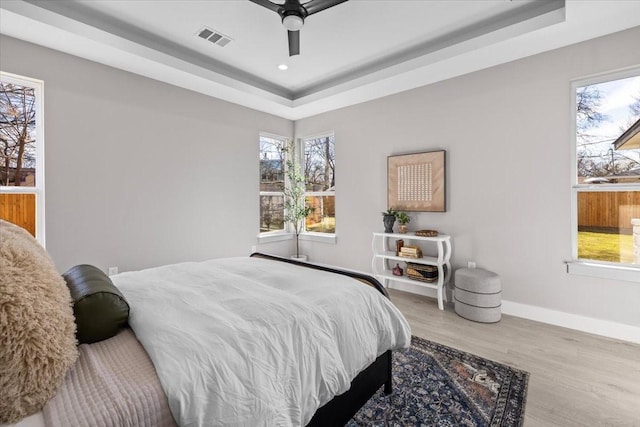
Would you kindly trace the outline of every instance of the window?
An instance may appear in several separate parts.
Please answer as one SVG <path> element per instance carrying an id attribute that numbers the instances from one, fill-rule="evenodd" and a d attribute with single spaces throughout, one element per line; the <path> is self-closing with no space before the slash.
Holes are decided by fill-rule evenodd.
<path id="1" fill-rule="evenodd" d="M 573 159 L 575 171 L 572 189 L 573 209 L 574 260 L 604 267 L 622 267 L 628 270 L 640 269 L 640 68 L 574 84 L 575 108 L 575 155 Z M 611 270 L 601 277 L 610 277 Z M 634 240 L 634 229 L 637 236 Z"/>
<path id="2" fill-rule="evenodd" d="M 44 82 L 7 73 L 0 72 L 0 218 L 16 224 L 26 229 L 44 246 L 45 242 L 44 221 L 44 148 L 42 95 Z"/>
<path id="3" fill-rule="evenodd" d="M 313 209 L 311 214 L 306 218 L 300 238 L 304 240 L 335 241 L 335 148 L 334 137 L 331 133 L 298 140 L 295 151 L 297 158 L 290 159 L 300 166 L 305 182 L 304 194 L 305 204 Z M 292 237 L 291 228 L 285 221 L 284 189 L 286 182 L 286 172 L 288 145 L 291 141 L 284 137 L 262 133 L 260 137 L 260 242 L 276 241 Z"/>
<path id="4" fill-rule="evenodd" d="M 260 134 L 260 156 L 259 160 L 260 170 L 260 233 L 266 233 L 283 232 L 285 229 L 284 216 L 284 197 L 283 192 L 284 186 L 285 150 L 287 140 L 282 137 Z"/>
<path id="5" fill-rule="evenodd" d="M 305 199 L 308 206 L 313 208 L 313 212 L 305 219 L 305 232 L 335 234 L 336 225 L 335 208 L 335 141 L 333 133 L 303 139 L 303 168 L 306 185 Z"/>

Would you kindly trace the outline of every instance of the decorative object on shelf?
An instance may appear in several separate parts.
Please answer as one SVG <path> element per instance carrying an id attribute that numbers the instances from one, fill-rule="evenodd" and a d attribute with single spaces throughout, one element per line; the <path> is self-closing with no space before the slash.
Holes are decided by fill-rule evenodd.
<path id="1" fill-rule="evenodd" d="M 396 218 L 396 211 L 392 209 L 388 209 L 386 212 L 382 212 L 383 218 L 383 222 L 385 229 L 385 233 L 393 233 L 393 226 L 395 222 Z"/>
<path id="2" fill-rule="evenodd" d="M 436 151 L 401 155 L 393 155 L 388 157 L 388 206 L 396 210 L 424 212 L 446 212 L 445 193 L 445 150 Z"/>
<path id="3" fill-rule="evenodd" d="M 412 263 L 408 262 L 407 265 L 407 276 L 411 279 L 429 283 L 437 282 L 438 278 L 438 270 L 437 266 Z"/>
<path id="4" fill-rule="evenodd" d="M 402 276 L 403 274 L 403 269 L 399 266 L 398 262 L 395 267 L 392 270 L 392 274 L 396 276 Z"/>
<path id="5" fill-rule="evenodd" d="M 313 207 L 306 206 L 305 199 L 305 178 L 300 169 L 300 164 L 296 152 L 296 145 L 294 141 L 290 141 L 285 151 L 288 153 L 286 164 L 286 179 L 284 190 L 284 205 L 285 211 L 284 220 L 292 225 L 295 233 L 296 247 L 296 253 L 294 259 L 301 259 L 299 251 L 299 234 L 303 231 L 305 218 L 314 211 Z"/>
<path id="6" fill-rule="evenodd" d="M 397 212 L 396 215 L 399 225 L 399 230 L 398 228 L 399 233 L 406 233 L 408 230 L 407 224 L 411 221 L 411 217 L 405 212 Z"/>
<path id="7" fill-rule="evenodd" d="M 438 231 L 434 230 L 419 230 L 415 232 L 416 237 L 417 236 L 428 237 L 435 237 L 439 235 Z"/>
<path id="8" fill-rule="evenodd" d="M 408 246 L 403 246 L 400 250 L 398 256 L 402 257 L 411 258 L 415 258 L 415 259 L 424 257 L 421 249 L 419 246 L 411 245 L 406 245 Z"/>
<path id="9" fill-rule="evenodd" d="M 398 241 L 397 239 L 395 243 L 396 245 L 396 250 L 395 252 L 397 257 L 399 254 L 401 249 L 404 245 L 404 240 L 400 239 Z"/>

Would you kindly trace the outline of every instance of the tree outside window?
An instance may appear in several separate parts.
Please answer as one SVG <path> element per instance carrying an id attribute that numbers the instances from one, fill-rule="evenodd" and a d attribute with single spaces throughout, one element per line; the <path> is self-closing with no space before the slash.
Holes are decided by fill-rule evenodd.
<path id="1" fill-rule="evenodd" d="M 35 147 L 36 138 L 35 129 L 35 95 L 34 88 L 15 84 L 3 81 L 0 82 L 0 186 L 18 186 L 35 187 L 36 152 Z"/>
<path id="2" fill-rule="evenodd" d="M 41 103 L 43 86 L 42 81 L 0 72 L 0 217 L 24 228 L 38 239 L 44 246 L 44 178 L 42 156 L 43 156 L 42 107 Z"/>
<path id="3" fill-rule="evenodd" d="M 260 157 L 259 161 L 260 169 L 260 233 L 284 231 L 285 227 L 284 216 L 284 182 L 285 154 L 286 142 L 285 138 L 260 135 Z"/>
<path id="4" fill-rule="evenodd" d="M 639 264 L 640 260 L 634 257 L 633 232 L 634 219 L 640 224 L 640 145 L 637 138 L 627 138 L 633 130 L 638 128 L 640 117 L 640 75 L 636 74 L 630 77 L 584 85 L 576 88 L 576 179 L 573 189 L 576 198 L 577 226 L 577 259 L 628 264 Z"/>
<path id="5" fill-rule="evenodd" d="M 335 233 L 336 222 L 335 211 L 335 140 L 333 134 L 303 139 L 303 169 L 306 186 L 305 198 L 307 206 L 312 207 L 314 211 L 306 218 L 305 227 L 307 232 L 330 233 Z"/>

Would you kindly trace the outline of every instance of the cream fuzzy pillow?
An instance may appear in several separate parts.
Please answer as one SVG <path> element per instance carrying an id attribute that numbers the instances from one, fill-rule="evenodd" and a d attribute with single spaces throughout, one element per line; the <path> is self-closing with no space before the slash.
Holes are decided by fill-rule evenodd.
<path id="1" fill-rule="evenodd" d="M 40 410 L 59 388 L 67 371 L 74 363 L 77 357 L 75 334 L 75 325 L 70 294 L 65 282 L 47 253 L 27 231 L 6 221 L 0 220 L 0 423 L 11 423 Z"/>

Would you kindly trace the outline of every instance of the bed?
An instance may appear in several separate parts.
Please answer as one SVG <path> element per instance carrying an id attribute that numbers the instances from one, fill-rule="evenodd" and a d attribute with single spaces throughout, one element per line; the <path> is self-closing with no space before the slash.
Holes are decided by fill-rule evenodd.
<path id="1" fill-rule="evenodd" d="M 249 257 L 219 259 L 196 263 L 183 263 L 113 276 L 112 280 L 131 306 L 129 326 L 108 340 L 79 346 L 80 358 L 66 375 L 61 387 L 40 413 L 26 419 L 17 425 L 178 425 L 185 426 L 230 425 L 239 426 L 280 425 L 343 426 L 379 388 L 391 393 L 391 359 L 393 350 L 409 347 L 411 334 L 407 322 L 389 300 L 385 290 L 376 280 L 366 275 L 257 253 Z"/>

